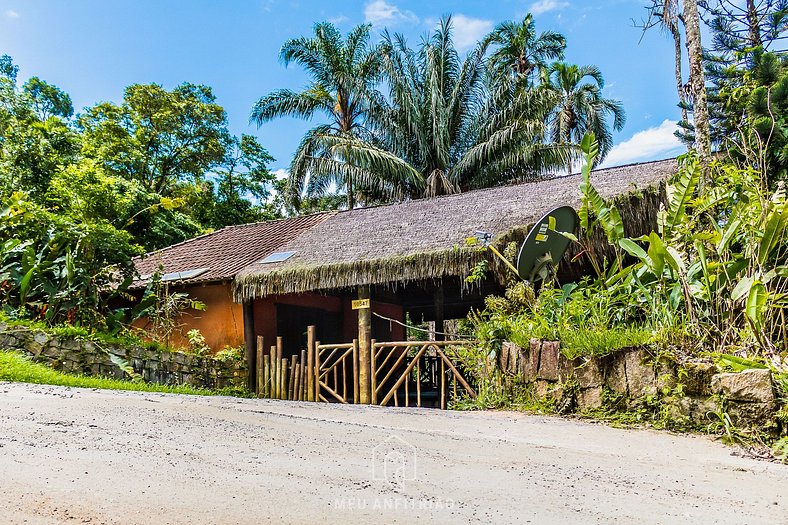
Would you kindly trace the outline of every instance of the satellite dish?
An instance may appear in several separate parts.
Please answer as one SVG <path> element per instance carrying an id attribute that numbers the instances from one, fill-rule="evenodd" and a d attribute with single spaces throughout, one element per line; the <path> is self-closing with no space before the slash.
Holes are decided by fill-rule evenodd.
<path id="1" fill-rule="evenodd" d="M 562 206 L 552 210 L 535 223 L 522 245 L 517 258 L 517 269 L 521 278 L 533 283 L 539 280 L 543 280 L 555 274 L 554 268 L 562 258 L 571 240 L 560 233 L 573 233 L 576 227 L 578 218 L 577 214 L 571 206 Z"/>

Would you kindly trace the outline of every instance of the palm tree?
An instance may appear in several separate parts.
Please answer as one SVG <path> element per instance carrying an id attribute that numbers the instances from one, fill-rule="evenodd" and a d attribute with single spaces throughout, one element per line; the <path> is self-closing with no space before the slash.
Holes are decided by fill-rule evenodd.
<path id="1" fill-rule="evenodd" d="M 708 165 L 710 161 L 711 149 L 709 116 L 703 61 L 703 50 L 701 41 L 700 18 L 698 11 L 698 2 L 694 0 L 683 0 L 683 20 L 685 25 L 686 43 L 688 54 L 690 89 L 691 87 L 695 138 L 695 145 L 704 168 L 704 182 L 707 176 Z"/>
<path id="2" fill-rule="evenodd" d="M 564 144 L 579 144 L 584 134 L 589 131 L 594 133 L 599 144 L 599 153 L 598 162 L 601 162 L 612 147 L 612 131 L 622 129 L 626 119 L 622 104 L 617 100 L 603 98 L 602 93 L 604 80 L 600 71 L 596 66 L 577 66 L 559 62 L 550 66 L 547 76 L 548 88 L 558 94 L 560 101 L 555 108 L 550 120 L 551 134 L 553 142 Z M 609 115 L 613 118 L 612 130 L 608 120 Z M 570 174 L 572 165 L 571 158 L 567 167 Z"/>
<path id="3" fill-rule="evenodd" d="M 505 86 L 492 90 L 486 81 L 489 38 L 484 39 L 462 60 L 454 45 L 451 35 L 451 18 L 446 17 L 435 32 L 423 41 L 417 50 L 410 49 L 401 35 L 384 34 L 383 71 L 389 86 L 389 96 L 369 115 L 375 134 L 371 141 L 335 136 L 333 146 L 342 150 L 354 169 L 385 174 L 373 190 L 394 198 L 418 198 L 458 192 L 473 188 L 490 186 L 518 178 L 542 173 L 563 163 L 568 157 L 568 147 L 560 144 L 545 144 L 545 120 L 558 98 L 547 90 L 512 90 Z"/>
<path id="4" fill-rule="evenodd" d="M 351 30 L 345 39 L 333 24 L 326 22 L 315 24 L 313 37 L 287 40 L 281 49 L 280 59 L 287 67 L 292 61 L 302 66 L 311 75 L 311 83 L 305 91 L 297 92 L 282 88 L 258 100 L 253 109 L 250 120 L 258 125 L 278 117 L 291 116 L 309 120 L 317 113 L 323 113 L 329 120 L 307 131 L 300 144 L 291 163 L 287 188 L 288 200 L 297 205 L 303 192 L 314 196 L 324 194 L 333 187 L 344 188 L 347 196 L 347 208 L 352 209 L 355 202 L 354 184 L 365 182 L 358 177 L 372 175 L 347 169 L 342 150 L 331 147 L 326 138 L 366 138 L 368 134 L 365 125 L 367 112 L 379 96 L 374 90 L 380 78 L 380 53 L 378 48 L 369 44 L 371 25 L 361 25 Z"/>
<path id="5" fill-rule="evenodd" d="M 489 58 L 492 69 L 500 76 L 511 75 L 528 79 L 536 71 L 541 71 L 545 69 L 549 62 L 562 59 L 566 45 L 565 36 L 552 31 L 547 31 L 537 34 L 533 17 L 530 13 L 521 22 L 507 21 L 500 24 L 496 27 L 491 35 L 491 42 L 498 46 Z"/>
<path id="6" fill-rule="evenodd" d="M 686 95 L 682 78 L 682 59 L 681 26 L 683 17 L 679 0 L 651 0 L 652 4 L 647 7 L 648 15 L 642 25 L 645 36 L 645 31 L 655 26 L 670 34 L 673 40 L 674 48 L 674 74 L 682 117 L 681 124 L 688 125 L 688 113 Z"/>

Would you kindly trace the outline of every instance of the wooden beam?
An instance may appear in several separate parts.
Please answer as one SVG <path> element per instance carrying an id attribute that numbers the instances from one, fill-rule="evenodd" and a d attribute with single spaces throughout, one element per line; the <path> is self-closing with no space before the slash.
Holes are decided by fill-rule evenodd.
<path id="1" fill-rule="evenodd" d="M 359 368 L 358 363 L 358 340 L 354 338 L 353 345 L 354 343 L 353 354 L 353 364 L 352 368 L 353 380 L 353 390 L 354 396 L 353 401 L 354 405 L 359 403 L 359 393 L 358 372 Z M 371 350 L 374 354 L 374 345 Z M 373 393 L 373 399 L 374 397 L 374 391 Z"/>
<path id="2" fill-rule="evenodd" d="M 254 392 L 257 384 L 257 380 L 256 373 L 258 366 L 256 358 L 257 357 L 256 348 L 256 339 L 254 323 L 254 310 L 252 301 L 245 301 L 243 304 L 243 322 L 245 349 L 247 368 L 247 387 L 250 392 Z"/>
<path id="3" fill-rule="evenodd" d="M 372 324 L 371 307 L 369 308 L 360 308 L 358 311 L 358 323 L 359 365 L 359 400 L 360 404 L 371 404 L 371 398 L 370 376 L 371 368 L 371 338 Z M 358 288 L 358 300 L 370 300 L 370 285 L 363 285 Z"/>
<path id="4" fill-rule="evenodd" d="M 314 373 L 313 382 L 314 391 L 313 396 L 315 401 L 323 400 L 327 402 L 324 397 L 320 393 L 320 376 L 319 378 L 321 364 L 320 359 L 320 354 L 318 349 L 320 345 L 320 341 L 315 341 L 314 346 L 314 368 L 313 375 Z"/>
<path id="5" fill-rule="evenodd" d="M 445 335 L 442 333 L 445 332 L 444 326 L 444 289 L 442 280 L 437 286 L 434 292 L 435 336 L 435 341 L 440 341 L 445 340 Z"/>
<path id="6" fill-rule="evenodd" d="M 315 355 L 316 349 L 315 342 L 316 326 L 310 325 L 307 329 L 307 380 L 307 401 L 317 401 L 314 381 L 316 376 L 315 365 Z"/>
<path id="7" fill-rule="evenodd" d="M 263 336 L 257 336 L 256 353 L 256 384 L 255 393 L 260 397 L 262 396 L 264 389 L 264 365 L 263 361 L 264 353 L 264 340 Z"/>

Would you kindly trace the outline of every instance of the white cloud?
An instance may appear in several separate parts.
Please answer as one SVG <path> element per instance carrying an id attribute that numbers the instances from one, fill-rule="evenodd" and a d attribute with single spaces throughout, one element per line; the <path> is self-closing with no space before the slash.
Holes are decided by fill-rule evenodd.
<path id="1" fill-rule="evenodd" d="M 364 11 L 365 21 L 375 26 L 392 25 L 396 25 L 403 22 L 415 24 L 419 22 L 419 18 L 411 11 L 406 10 L 404 11 L 395 5 L 389 3 L 384 0 L 373 0 L 365 5 Z"/>
<path id="2" fill-rule="evenodd" d="M 659 126 L 646 129 L 635 133 L 631 138 L 616 145 L 611 149 L 600 167 L 616 166 L 635 162 L 655 160 L 681 154 L 684 150 L 684 146 L 674 134 L 678 128 L 675 122 L 666 119 Z"/>
<path id="3" fill-rule="evenodd" d="M 565 8 L 569 6 L 569 2 L 558 0 L 539 0 L 530 6 L 530 12 L 536 15 L 555 10 L 560 10 Z"/>
<path id="4" fill-rule="evenodd" d="M 452 15 L 452 20 L 454 41 L 459 51 L 463 51 L 471 48 L 485 35 L 493 30 L 493 21 L 475 18 L 471 18 L 461 14 Z"/>
<path id="5" fill-rule="evenodd" d="M 289 175 L 289 171 L 286 169 L 281 168 L 279 169 L 273 170 L 271 173 L 278 179 L 286 179 Z"/>
<path id="6" fill-rule="evenodd" d="M 7 10 L 6 13 L 5 13 L 8 18 L 18 18 L 20 17 L 19 13 L 13 10 Z"/>
<path id="7" fill-rule="evenodd" d="M 335 25 L 340 25 L 350 20 L 348 16 L 343 15 L 339 15 L 328 19 L 329 22 Z"/>

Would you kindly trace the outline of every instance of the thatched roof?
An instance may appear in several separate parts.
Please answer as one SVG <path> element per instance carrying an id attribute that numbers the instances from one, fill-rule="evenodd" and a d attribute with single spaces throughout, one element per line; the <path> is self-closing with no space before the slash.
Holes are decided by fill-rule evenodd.
<path id="1" fill-rule="evenodd" d="M 260 260 L 278 250 L 281 245 L 291 241 L 304 231 L 330 217 L 334 212 L 330 212 L 280 220 L 231 226 L 146 254 L 134 260 L 135 268 L 141 277 L 131 287 L 140 287 L 145 286 L 153 273 L 159 271 L 163 274 L 182 274 L 172 276 L 171 280 L 184 283 L 212 282 L 232 279 L 238 271 L 248 265 Z M 193 277 L 189 277 L 190 273 L 199 272 Z"/>
<path id="2" fill-rule="evenodd" d="M 512 232 L 527 228 L 552 208 L 561 205 L 580 206 L 579 174 L 542 181 L 468 192 L 460 194 L 340 212 L 320 222 L 277 249 L 294 254 L 284 262 L 262 264 L 252 263 L 238 273 L 234 283 L 235 300 L 240 301 L 272 295 L 334 289 L 369 284 L 399 283 L 452 276 L 466 276 L 477 262 L 486 255 L 477 249 L 465 247 L 465 239 L 473 236 L 476 230 L 490 231 L 500 240 L 511 236 Z M 603 196 L 609 198 L 657 187 L 678 169 L 676 159 L 597 170 L 592 175 L 593 184 Z"/>

